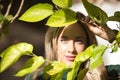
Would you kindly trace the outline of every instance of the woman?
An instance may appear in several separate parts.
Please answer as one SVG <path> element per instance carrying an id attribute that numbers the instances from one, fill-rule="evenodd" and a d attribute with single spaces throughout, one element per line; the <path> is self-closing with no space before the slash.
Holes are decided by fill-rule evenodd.
<path id="1" fill-rule="evenodd" d="M 63 27 L 59 27 L 54 28 L 50 27 L 47 32 L 45 38 L 45 43 L 46 59 L 49 61 L 56 60 L 61 61 L 65 63 L 70 66 L 73 62 L 77 54 L 82 52 L 83 51 L 89 46 L 92 44 L 97 44 L 94 33 L 95 34 L 96 34 L 103 38 L 107 40 L 112 41 L 114 37 L 109 37 L 109 34 L 108 36 L 105 30 L 107 29 L 98 28 L 101 26 L 99 26 L 89 19 L 84 16 L 83 14 L 79 13 L 78 18 L 79 19 L 77 23 Z M 101 65 L 101 66 L 91 71 L 88 71 L 86 76 L 84 80 L 108 80 L 107 77 L 106 71 L 104 65 Z M 36 72 L 35 74 L 31 74 L 28 76 L 27 76 L 25 80 L 44 80 L 42 76 L 40 75 L 43 73 L 39 72 L 36 79 Z M 107 30 L 110 30 L 108 27 Z"/>
<path id="2" fill-rule="evenodd" d="M 45 46 L 46 52 L 46 59 L 51 60 L 49 61 L 54 60 L 56 60 L 61 61 L 69 65 L 73 65 L 72 64 L 77 54 L 83 51 L 89 46 L 92 44 L 97 44 L 96 41 L 95 37 L 93 33 L 87 29 L 85 28 L 87 28 L 83 23 L 78 21 L 78 22 L 69 26 L 67 26 L 63 28 L 50 28 L 47 33 L 46 36 L 45 44 L 46 48 Z M 89 72 L 85 78 L 85 80 L 107 80 L 106 77 L 107 77 L 106 75 L 104 66 L 103 65 L 94 70 Z M 101 79 L 103 78 L 103 75 L 105 79 Z M 49 35 L 51 34 L 52 36 Z"/>

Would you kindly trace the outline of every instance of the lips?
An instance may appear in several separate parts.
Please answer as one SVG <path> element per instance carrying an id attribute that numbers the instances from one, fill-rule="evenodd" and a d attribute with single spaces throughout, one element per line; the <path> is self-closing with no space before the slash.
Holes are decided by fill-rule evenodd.
<path id="1" fill-rule="evenodd" d="M 74 60 L 76 56 L 65 56 L 65 58 L 69 61 L 74 61 Z"/>

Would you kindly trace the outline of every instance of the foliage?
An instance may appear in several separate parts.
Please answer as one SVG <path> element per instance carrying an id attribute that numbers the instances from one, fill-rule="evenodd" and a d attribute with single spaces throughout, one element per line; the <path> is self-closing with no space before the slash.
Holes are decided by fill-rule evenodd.
<path id="1" fill-rule="evenodd" d="M 112 50 L 112 52 L 116 52 L 117 51 L 119 46 L 120 46 L 119 43 L 120 45 L 120 31 L 119 31 L 116 37 L 116 40 L 113 41 L 111 46 Z"/>
<path id="2" fill-rule="evenodd" d="M 23 43 L 19 44 L 17 44 L 12 46 L 8 48 L 0 54 L 0 56 L 2 59 L 0 63 L 0 72 L 2 72 L 6 69 L 13 64 L 23 55 L 27 55 L 32 53 L 33 47 L 31 44 Z"/>
<path id="3" fill-rule="evenodd" d="M 4 16 L 0 13 L 0 23 L 2 21 Z"/>
<path id="4" fill-rule="evenodd" d="M 0 38 L 2 33 L 6 33 L 8 30 L 8 26 L 10 22 L 13 18 L 13 16 L 12 15 L 4 16 L 4 15 L 0 13 L 0 30 L 1 28 L 0 34 Z"/>
<path id="5" fill-rule="evenodd" d="M 48 21 L 47 21 L 46 25 L 53 27 L 63 27 L 63 26 L 75 23 L 77 21 L 75 12 L 67 8 L 66 9 L 64 8 L 60 9 L 56 11 L 56 9 L 54 12 L 53 7 L 51 4 L 45 3 L 40 3 L 38 4 L 37 4 L 28 9 L 19 19 L 20 20 L 30 22 L 35 22 L 40 21 L 48 17 L 49 17 Z M 55 0 L 54 1 L 56 4 L 62 6 L 59 4 L 57 4 Z"/>
<path id="6" fill-rule="evenodd" d="M 120 11 L 117 11 L 113 14 L 115 15 L 108 18 L 110 22 L 111 21 L 116 21 L 120 22 Z"/>
<path id="7" fill-rule="evenodd" d="M 64 72 L 68 71 L 67 80 L 74 80 L 77 75 L 78 69 L 79 71 L 79 66 L 84 62 L 87 60 L 90 60 L 90 67 L 88 68 L 92 69 L 100 65 L 101 64 L 103 63 L 101 62 L 100 61 L 98 65 L 97 62 L 102 60 L 102 58 L 101 58 L 103 53 L 106 48 L 106 47 L 102 45 L 97 47 L 94 45 L 92 45 L 89 47 L 83 52 L 77 55 L 72 66 L 70 67 L 68 66 L 64 63 L 57 61 L 51 61 L 45 68 L 45 73 L 49 75 L 46 75 L 46 78 L 50 76 L 51 78 L 51 80 L 55 79 L 60 80 L 61 80 L 62 76 L 63 76 Z M 47 61 L 41 56 L 36 56 L 36 55 L 32 53 L 33 49 L 33 46 L 30 44 L 23 42 L 21 43 L 20 43 L 13 45 L 8 48 L 0 55 L 2 58 L 0 65 L 1 65 L 1 69 L 0 72 L 2 72 L 12 65 L 23 55 L 32 56 L 30 55 L 34 56 L 28 60 L 25 64 L 15 76 L 23 76 L 28 74 L 34 71 L 44 64 Z M 87 71 L 84 71 L 84 75 L 86 72 Z M 98 53 L 99 51 L 99 55 Z M 83 71 L 82 72 L 83 74 Z"/>
<path id="8" fill-rule="evenodd" d="M 58 6 L 59 7 L 63 8 L 67 8 L 72 6 L 72 0 L 63 0 L 65 1 L 57 0 L 52 0 L 54 4 Z"/>
<path id="9" fill-rule="evenodd" d="M 43 57 L 39 56 L 35 56 L 31 58 L 30 58 L 21 69 L 15 76 L 23 76 L 32 72 L 33 72 L 41 66 L 42 66 L 42 65 L 45 61 Z"/>
<path id="10" fill-rule="evenodd" d="M 19 14 L 21 11 L 24 1 L 25 0 L 21 0 L 19 9 L 17 11 L 14 16 L 10 14 L 12 13 L 10 13 L 14 0 L 10 0 L 10 3 L 8 0 L 9 3 L 7 9 L 5 9 L 6 12 L 5 13 L 1 13 L 3 11 L 1 11 L 4 7 L 4 4 L 1 3 L 0 5 L 0 38 L 2 35 L 3 34 L 7 33 L 9 26 L 9 24 L 13 22 L 19 15 Z M 0 2 L 3 2 L 7 0 L 5 0 L 0 0 Z M 8 4 L 5 5 L 6 7 L 7 5 Z"/>
<path id="11" fill-rule="evenodd" d="M 102 56 L 107 47 L 103 45 L 98 46 L 92 45 L 85 50 L 85 51 L 77 55 L 72 66 L 68 66 L 65 64 L 61 62 L 55 61 L 50 61 L 48 65 L 46 65 L 44 71 L 46 80 L 49 78 L 52 80 L 56 79 L 57 80 L 61 80 L 63 75 L 66 71 L 68 72 L 67 76 L 67 80 L 73 80 L 76 78 L 77 80 L 80 79 L 82 80 L 87 72 L 88 70 L 93 69 L 97 67 L 102 64 Z M 45 19 L 48 18 L 46 25 L 50 26 L 51 27 L 63 27 L 74 23 L 77 21 L 76 12 L 73 11 L 68 8 L 72 6 L 71 0 L 63 0 L 65 1 L 57 0 L 52 0 L 54 4 L 54 5 L 58 6 L 54 9 L 52 4 L 46 3 L 39 3 L 35 5 L 34 5 L 25 12 L 19 19 L 20 20 L 30 22 L 37 22 Z M 33 52 L 33 47 L 31 44 L 25 43 L 24 42 L 22 43 L 16 44 L 11 46 L 4 51 L 0 54 L 1 59 L 0 66 L 0 72 L 2 72 L 4 71 L 12 65 L 23 55 L 32 56 L 32 58 L 30 58 L 16 75 L 17 76 L 24 76 L 34 71 L 40 67 L 46 62 L 48 62 L 41 56 L 36 56 Z M 88 13 L 89 16 L 100 25 L 102 25 L 106 24 L 107 21 L 120 21 L 120 13 L 119 11 L 115 12 L 114 16 L 110 16 L 110 17 L 101 9 L 93 4 L 90 3 L 86 0 L 82 0 L 85 8 Z M 120 44 L 120 33 L 119 31 L 115 41 L 113 41 L 112 46 L 113 52 L 117 51 L 119 45 L 117 44 Z M 89 62 L 90 62 L 88 66 L 83 69 L 79 69 L 82 63 L 89 60 Z M 0 14 L 0 21 L 4 20 L 4 18 L 2 14 Z M 8 18 L 9 22 L 11 19 L 9 20 Z M 77 75 L 77 79 L 76 77 Z"/>
<path id="12" fill-rule="evenodd" d="M 28 10 L 23 14 L 25 15 L 22 15 L 19 19 L 24 21 L 31 22 L 36 22 L 42 20 L 47 17 L 51 15 L 52 13 L 53 15 L 53 10 L 52 12 L 53 6 L 47 3 L 44 4 L 40 3 L 39 3 L 33 6 Z"/>
<path id="13" fill-rule="evenodd" d="M 79 65 L 80 67 L 82 63 L 88 60 L 90 60 L 90 65 L 87 67 L 83 69 L 85 70 L 84 73 L 85 73 L 87 69 L 87 68 L 92 69 L 93 69 L 102 64 L 102 55 L 106 49 L 106 47 L 102 45 L 97 47 L 94 46 L 96 45 L 92 45 L 89 47 L 83 52 L 77 55 L 74 62 L 72 66 L 72 70 L 68 73 L 67 80 L 74 80 L 77 75 L 79 69 Z M 82 80 L 82 78 L 78 78 L 81 80 Z M 99 65 L 98 63 L 99 61 Z"/>
<path id="14" fill-rule="evenodd" d="M 68 9 L 61 9 L 57 11 L 48 19 L 48 20 L 46 24 L 47 25 L 53 27 L 63 27 L 63 26 L 75 23 L 77 20 L 76 19 L 76 15 L 72 10 Z M 72 15 L 72 16 L 71 17 L 71 15 Z"/>

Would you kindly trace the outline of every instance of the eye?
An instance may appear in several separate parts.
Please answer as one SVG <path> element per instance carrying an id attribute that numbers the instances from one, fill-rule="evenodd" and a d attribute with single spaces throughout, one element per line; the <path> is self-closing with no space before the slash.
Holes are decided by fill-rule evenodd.
<path id="1" fill-rule="evenodd" d="M 79 44 L 83 44 L 83 40 L 81 39 L 77 39 L 76 38 L 75 43 Z"/>
<path id="2" fill-rule="evenodd" d="M 66 44 L 68 42 L 68 38 L 63 36 L 62 38 L 61 36 L 61 42 Z"/>

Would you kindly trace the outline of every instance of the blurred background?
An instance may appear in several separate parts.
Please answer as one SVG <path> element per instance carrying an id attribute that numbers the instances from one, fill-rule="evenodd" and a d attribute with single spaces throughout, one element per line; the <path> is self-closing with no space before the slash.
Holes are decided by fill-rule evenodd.
<path id="1" fill-rule="evenodd" d="M 15 43 L 23 42 L 27 42 L 33 45 L 34 47 L 34 48 L 33 52 L 38 55 L 44 56 L 44 35 L 48 27 L 45 26 L 44 23 L 45 25 L 45 20 L 44 20 L 40 22 L 31 23 L 25 22 L 18 20 L 18 18 L 14 20 L 14 22 L 9 25 L 9 28 L 7 33 L 3 34 L 2 35 L 0 39 L 0 52 L 1 52 L 7 48 L 9 47 L 7 46 L 13 45 Z M 8 69 L 2 73 L 0 73 L 0 80 L 24 80 L 24 77 L 16 77 L 14 76 L 19 69 L 23 66 L 25 61 L 30 58 L 27 56 L 22 56 L 15 64 Z M 38 2 L 42 3 L 40 2 L 50 2 L 50 0 L 25 0 L 22 10 L 20 14 L 20 16 L 29 8 L 33 5 L 38 3 Z M 17 11 L 19 7 L 21 0 L 13 0 L 13 5 L 11 9 L 10 14 L 15 15 L 15 14 Z M 4 7 L 3 8 L 1 12 L 1 13 L 5 13 L 8 6 L 11 0 L 3 0 L 5 1 L 1 1 L 1 5 L 2 3 Z"/>
<path id="2" fill-rule="evenodd" d="M 0 52 L 1 52 L 7 48 L 9 46 L 15 43 L 23 42 L 27 42 L 32 44 L 34 47 L 34 53 L 38 55 L 44 56 L 44 36 L 48 27 L 44 25 L 46 21 L 47 20 L 40 21 L 42 22 L 30 23 L 21 21 L 17 18 L 14 22 L 9 25 L 9 28 L 7 33 L 2 35 L 0 39 Z M 14 74 L 22 67 L 24 63 L 29 57 L 25 56 L 23 56 L 12 66 L 4 72 L 2 73 L 0 73 L 0 80 L 24 80 L 24 77 L 15 77 Z M 120 0 L 87 0 L 89 1 L 100 7 L 110 16 L 114 15 L 115 10 L 116 11 L 120 11 Z M 119 60 L 120 52 L 120 51 L 119 51 L 114 54 L 113 52 L 111 55 L 109 48 L 104 55 L 103 57 L 105 65 L 116 64 L 120 64 L 120 58 Z M 37 3 L 52 3 L 51 0 L 25 0 L 24 5 L 20 14 L 21 15 L 29 8 L 33 5 Z M 84 8 L 81 2 L 81 0 L 73 0 L 74 3 L 71 9 L 75 11 L 79 11 L 87 15 L 87 13 Z M 14 15 L 17 11 L 19 7 L 21 0 L 13 0 L 14 2 L 11 10 L 10 13 Z M 5 13 L 10 1 L 12 0 L 0 0 L 0 4 L 3 4 L 4 7 L 3 8 L 1 12 L 1 13 Z M 117 26 L 120 26 L 120 23 L 116 22 L 108 22 L 108 25 L 113 29 L 118 29 Z M 99 44 L 103 44 L 107 45 L 110 43 L 96 36 L 99 43 Z"/>

